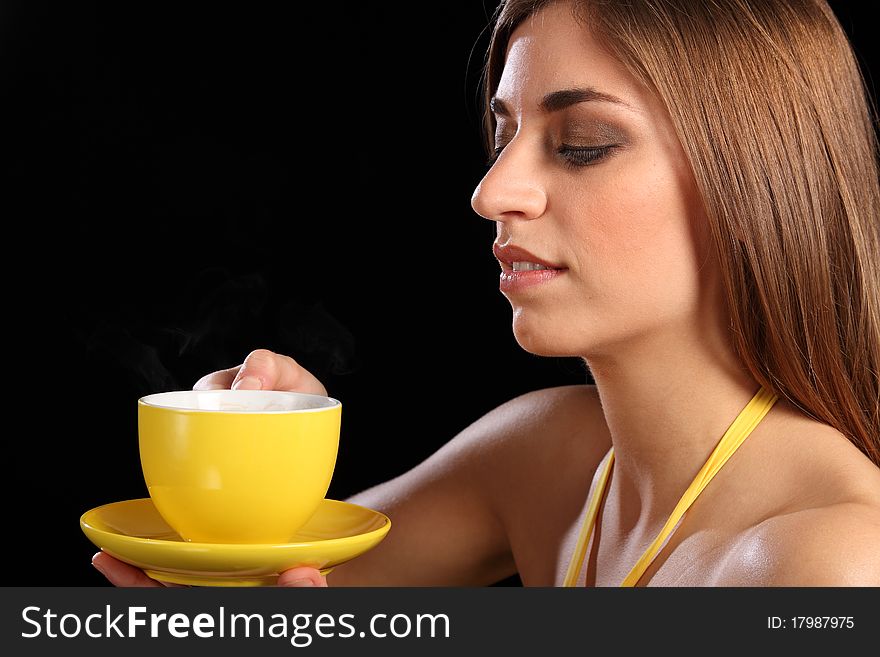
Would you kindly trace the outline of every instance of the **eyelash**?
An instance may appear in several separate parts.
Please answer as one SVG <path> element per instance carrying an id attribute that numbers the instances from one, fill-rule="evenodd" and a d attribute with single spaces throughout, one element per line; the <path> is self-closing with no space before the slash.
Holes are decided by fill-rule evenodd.
<path id="1" fill-rule="evenodd" d="M 572 169 L 576 169 L 590 165 L 606 156 L 616 145 L 609 145 L 597 147 L 577 147 L 563 144 L 557 149 L 557 153 L 563 156 L 566 161 L 566 166 Z M 491 167 L 496 161 L 505 147 L 499 147 L 494 150 L 494 154 L 488 158 L 486 165 Z"/>

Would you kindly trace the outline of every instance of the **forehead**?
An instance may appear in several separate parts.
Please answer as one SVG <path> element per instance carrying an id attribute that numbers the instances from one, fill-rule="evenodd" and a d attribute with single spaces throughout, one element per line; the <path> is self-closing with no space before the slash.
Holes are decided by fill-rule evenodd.
<path id="1" fill-rule="evenodd" d="M 591 86 L 621 99 L 634 108 L 643 107 L 648 100 L 644 97 L 645 91 L 621 63 L 608 52 L 593 35 L 588 25 L 575 17 L 572 6 L 567 2 L 554 2 L 522 22 L 512 34 L 508 44 L 502 75 L 495 96 L 514 106 L 535 106 L 543 95 L 554 90 Z"/>

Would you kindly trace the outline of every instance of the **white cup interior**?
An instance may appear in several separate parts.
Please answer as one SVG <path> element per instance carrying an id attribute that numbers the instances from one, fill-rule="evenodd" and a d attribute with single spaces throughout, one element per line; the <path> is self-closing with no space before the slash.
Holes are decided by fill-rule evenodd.
<path id="1" fill-rule="evenodd" d="M 150 406 L 182 410 L 242 413 L 284 413 L 317 411 L 341 405 L 338 400 L 325 396 L 293 392 L 258 390 L 221 390 L 201 391 L 187 390 L 150 394 L 138 400 Z"/>

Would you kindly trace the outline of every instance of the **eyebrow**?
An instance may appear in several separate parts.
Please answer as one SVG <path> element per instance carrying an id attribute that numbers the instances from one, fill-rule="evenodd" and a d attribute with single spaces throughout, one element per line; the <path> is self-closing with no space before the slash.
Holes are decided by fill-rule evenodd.
<path id="1" fill-rule="evenodd" d="M 600 91 L 592 87 L 562 89 L 545 95 L 539 104 L 539 109 L 545 113 L 551 113 L 559 111 L 579 103 L 596 101 L 617 104 L 632 109 L 627 103 L 617 97 Z M 496 114 L 509 117 L 513 114 L 505 103 L 497 97 L 493 97 L 490 101 L 490 110 Z"/>

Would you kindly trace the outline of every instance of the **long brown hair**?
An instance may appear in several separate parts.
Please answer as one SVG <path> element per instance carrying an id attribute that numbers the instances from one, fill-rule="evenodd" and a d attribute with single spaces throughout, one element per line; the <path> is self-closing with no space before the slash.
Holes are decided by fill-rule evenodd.
<path id="1" fill-rule="evenodd" d="M 876 112 L 848 38 L 825 0 L 572 0 L 573 19 L 586 23 L 614 56 L 665 104 L 691 167 L 706 210 L 730 316 L 731 341 L 739 358 L 757 382 L 809 415 L 846 435 L 871 461 L 880 466 L 880 185 L 878 181 Z M 486 140 L 491 153 L 495 122 L 487 104 L 498 85 L 510 36 L 521 22 L 555 0 L 505 0 L 497 10 L 484 75 Z"/>

